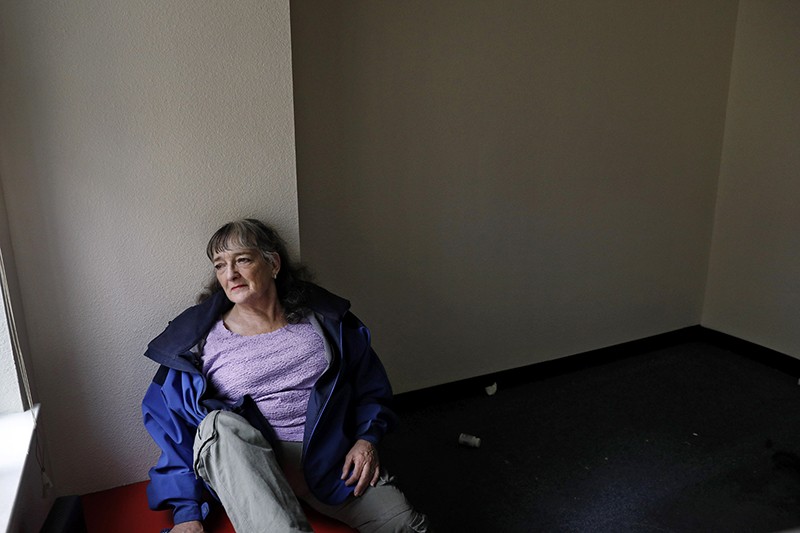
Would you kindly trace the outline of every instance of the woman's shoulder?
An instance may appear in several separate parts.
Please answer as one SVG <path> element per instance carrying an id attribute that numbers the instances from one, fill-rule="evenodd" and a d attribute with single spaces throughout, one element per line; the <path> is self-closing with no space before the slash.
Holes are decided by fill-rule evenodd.
<path id="1" fill-rule="evenodd" d="M 306 282 L 305 287 L 309 294 L 308 303 L 309 309 L 328 318 L 341 320 L 350 309 L 350 301 L 314 283 Z"/>
<path id="2" fill-rule="evenodd" d="M 160 335 L 154 338 L 148 345 L 146 356 L 165 365 L 164 359 L 174 357 L 185 352 L 206 335 L 209 330 L 219 319 L 222 313 L 226 311 L 232 304 L 225 296 L 221 290 L 202 302 L 186 309 L 171 321 Z"/>

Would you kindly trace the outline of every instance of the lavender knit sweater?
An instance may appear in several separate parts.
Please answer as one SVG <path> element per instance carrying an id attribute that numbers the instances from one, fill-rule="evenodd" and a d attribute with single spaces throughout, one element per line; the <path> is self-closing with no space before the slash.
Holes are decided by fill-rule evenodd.
<path id="1" fill-rule="evenodd" d="M 232 404 L 247 393 L 252 397 L 280 440 L 298 442 L 302 441 L 308 401 L 313 385 L 326 369 L 328 364 L 322 340 L 310 323 L 291 324 L 273 332 L 251 336 L 242 336 L 228 330 L 220 319 L 212 328 L 208 335 L 204 349 L 202 370 L 213 387 L 217 398 Z"/>

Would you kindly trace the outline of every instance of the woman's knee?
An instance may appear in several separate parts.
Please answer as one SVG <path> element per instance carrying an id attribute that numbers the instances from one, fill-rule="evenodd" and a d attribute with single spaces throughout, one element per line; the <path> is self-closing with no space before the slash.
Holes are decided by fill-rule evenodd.
<path id="1" fill-rule="evenodd" d="M 233 438 L 251 443 L 266 446 L 270 446 L 260 431 L 255 428 L 242 416 L 233 412 L 221 410 L 216 410 L 210 412 L 202 422 L 198 428 L 198 434 L 203 438 L 211 438 L 226 439 Z"/>
<path id="2" fill-rule="evenodd" d="M 217 434 L 216 425 L 216 419 L 222 411 L 211 411 L 200 423 L 197 428 L 194 440 L 194 455 L 197 456 L 198 452 L 211 441 L 216 438 Z"/>
<path id="3" fill-rule="evenodd" d="M 244 447 L 261 449 L 271 454 L 272 450 L 268 442 L 261 433 L 252 426 L 241 416 L 232 412 L 220 410 L 215 410 L 210 412 L 198 426 L 193 447 L 195 461 L 201 458 L 227 450 L 236 450 Z"/>
<path id="4" fill-rule="evenodd" d="M 400 489 L 395 485 L 394 478 L 384 471 L 376 487 L 369 489 L 365 495 L 355 500 L 358 501 L 365 496 L 371 498 L 371 502 L 365 506 L 365 510 L 372 511 L 372 518 L 358 528 L 361 533 L 430 533 L 431 530 L 427 516 L 415 510 Z"/>
<path id="5" fill-rule="evenodd" d="M 407 510 L 385 521 L 379 528 L 375 530 L 375 533 L 430 533 L 431 531 L 428 520 L 426 515 L 418 512 L 412 508 L 408 508 Z"/>
<path id="6" fill-rule="evenodd" d="M 194 470 L 197 475 L 213 487 L 218 476 L 226 476 L 231 472 L 238 472 L 242 469 L 247 471 L 255 469 L 260 471 L 266 469 L 277 472 L 279 468 L 272 447 L 263 435 L 249 424 L 242 416 L 228 411 L 216 410 L 209 413 L 198 427 L 193 448 Z"/>

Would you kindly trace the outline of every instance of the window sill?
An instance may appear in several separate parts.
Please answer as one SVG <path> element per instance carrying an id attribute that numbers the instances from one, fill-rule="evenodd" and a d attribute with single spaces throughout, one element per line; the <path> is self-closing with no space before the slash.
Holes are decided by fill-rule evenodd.
<path id="1" fill-rule="evenodd" d="M 0 531 L 6 531 L 13 515 L 22 477 L 29 453 L 39 407 L 38 405 L 29 411 L 0 415 L 0 435 L 4 435 L 0 442 Z"/>

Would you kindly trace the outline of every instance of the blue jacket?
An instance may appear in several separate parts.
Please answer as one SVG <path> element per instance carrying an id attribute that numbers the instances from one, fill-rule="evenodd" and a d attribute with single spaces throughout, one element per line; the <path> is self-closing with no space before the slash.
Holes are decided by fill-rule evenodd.
<path id="1" fill-rule="evenodd" d="M 274 437 L 268 424 L 250 397 L 246 396 L 234 405 L 225 405 L 207 395 L 207 380 L 200 370 L 201 347 L 210 328 L 232 304 L 221 290 L 205 301 L 188 309 L 171 321 L 165 331 L 150 342 L 145 355 L 161 365 L 146 393 L 142 404 L 144 425 L 161 449 L 161 457 L 151 471 L 147 492 L 150 509 L 174 508 L 174 523 L 204 519 L 209 509 L 203 501 L 207 487 L 193 472 L 193 443 L 197 426 L 210 411 L 221 408 L 238 412 L 263 433 L 269 441 Z M 340 504 L 354 491 L 340 479 L 345 456 L 357 439 L 364 439 L 376 444 L 395 423 L 396 417 L 389 408 L 392 392 L 385 370 L 371 347 L 369 330 L 349 310 L 349 302 L 315 285 L 311 285 L 310 309 L 320 326 L 332 353 L 329 368 L 317 381 L 309 399 L 303 444 L 303 466 L 308 487 L 318 499 L 329 504 Z"/>

